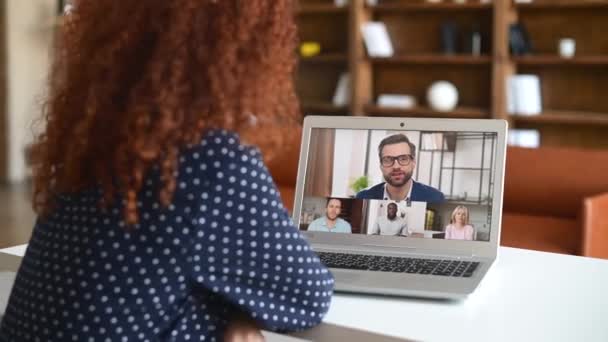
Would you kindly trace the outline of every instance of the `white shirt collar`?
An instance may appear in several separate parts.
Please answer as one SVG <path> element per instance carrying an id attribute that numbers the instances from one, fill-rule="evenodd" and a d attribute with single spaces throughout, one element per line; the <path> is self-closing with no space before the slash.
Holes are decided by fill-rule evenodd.
<path id="1" fill-rule="evenodd" d="M 393 200 L 398 202 L 402 201 L 400 200 L 392 199 L 389 194 L 387 190 L 387 183 L 385 183 L 384 188 L 383 199 L 386 200 Z M 412 183 L 408 192 L 405 199 L 404 200 L 408 202 L 410 201 L 411 197 L 412 190 L 413 188 L 414 182 L 412 179 Z"/>

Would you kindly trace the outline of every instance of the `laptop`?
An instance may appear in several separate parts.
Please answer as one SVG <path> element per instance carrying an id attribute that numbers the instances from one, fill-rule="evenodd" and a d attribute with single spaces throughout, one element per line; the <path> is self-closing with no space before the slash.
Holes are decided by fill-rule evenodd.
<path id="1" fill-rule="evenodd" d="M 506 144 L 507 122 L 500 120 L 306 116 L 304 123 L 293 214 L 294 222 L 335 276 L 335 291 L 445 299 L 463 299 L 474 291 L 497 258 L 500 233 Z"/>

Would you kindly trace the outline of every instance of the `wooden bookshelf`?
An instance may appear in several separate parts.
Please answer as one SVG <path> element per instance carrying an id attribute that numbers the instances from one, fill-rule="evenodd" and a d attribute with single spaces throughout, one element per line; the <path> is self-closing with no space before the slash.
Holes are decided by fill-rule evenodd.
<path id="1" fill-rule="evenodd" d="M 308 0 L 300 2 L 296 19 L 299 26 L 300 42 L 314 42 L 320 45 L 321 50 L 318 55 L 310 57 L 300 57 L 298 71 L 296 78 L 296 85 L 301 105 L 302 115 L 314 114 L 319 115 L 343 115 L 349 112 L 348 107 L 337 107 L 333 105 L 332 101 L 340 75 L 348 71 L 350 58 L 349 53 L 349 44 L 348 39 L 350 32 L 349 6 L 337 7 L 332 0 Z"/>
<path id="2" fill-rule="evenodd" d="M 513 115 L 512 119 L 517 124 L 538 124 L 542 125 L 546 124 L 559 125 L 594 125 L 608 126 L 608 113 L 576 112 L 563 111 L 549 110 L 545 110 L 541 115 Z"/>
<path id="3" fill-rule="evenodd" d="M 330 115 L 346 115 L 348 112 L 348 106 L 337 106 L 330 102 L 304 102 L 306 103 L 301 103 L 301 107 L 303 112 L 307 114 L 309 113 L 317 115 L 321 115 L 325 114 Z"/>
<path id="4" fill-rule="evenodd" d="M 366 113 L 371 116 L 387 116 L 391 117 L 393 116 L 402 117 L 406 116 L 419 117 L 442 118 L 473 118 L 477 119 L 484 118 L 489 118 L 490 116 L 489 112 L 480 108 L 462 107 L 458 107 L 452 111 L 446 112 L 441 112 L 435 111 L 427 107 L 418 107 L 406 110 L 397 108 L 381 107 L 374 105 L 370 105 L 365 108 Z"/>
<path id="5" fill-rule="evenodd" d="M 559 1 L 561 0 L 554 1 L 542 0 L 540 1 L 536 1 L 529 3 L 524 3 L 514 4 L 518 10 L 524 11 L 529 10 L 562 10 L 585 9 L 608 9 L 608 1 L 602 0 L 583 0 Z"/>
<path id="6" fill-rule="evenodd" d="M 545 55 L 536 55 L 517 57 L 513 57 L 513 62 L 518 65 L 545 66 L 556 66 L 560 67 L 565 66 L 608 66 L 608 55 L 604 56 L 575 56 L 571 58 L 563 58 L 557 55 L 552 55 L 549 54 Z"/>
<path id="7" fill-rule="evenodd" d="M 512 56 L 506 65 L 509 70 L 505 74 L 533 74 L 538 76 L 541 82 L 542 114 L 534 116 L 520 116 L 514 115 L 509 117 L 512 128 L 536 129 L 540 132 L 542 145 L 594 147 L 608 147 L 608 136 L 599 132 L 608 125 L 608 97 L 604 96 L 604 90 L 608 85 L 608 38 L 598 32 L 608 32 L 608 1 L 569 0 L 565 1 L 536 0 L 529 4 L 515 4 L 507 9 L 507 14 L 524 26 L 528 32 L 533 48 L 532 54 L 527 56 Z M 566 37 L 576 40 L 576 52 L 573 58 L 561 58 L 558 54 L 558 41 Z"/>
<path id="8" fill-rule="evenodd" d="M 388 65 L 393 64 L 433 64 L 456 65 L 491 65 L 493 59 L 489 56 L 454 55 L 425 54 L 427 55 L 406 55 L 384 58 L 372 58 L 370 59 L 373 64 L 380 65 L 384 64 Z"/>
<path id="9" fill-rule="evenodd" d="M 304 113 L 383 116 L 469 118 L 495 118 L 508 120 L 511 128 L 539 129 L 542 144 L 608 148 L 608 134 L 602 133 L 608 125 L 608 97 L 604 93 L 608 86 L 608 7 L 608 0 L 536 0 L 529 4 L 516 4 L 511 0 L 494 0 L 489 3 L 471 0 L 461 5 L 448 0 L 438 3 L 430 3 L 425 0 L 379 0 L 376 6 L 369 6 L 366 0 L 350 0 L 346 7 L 335 7 L 333 0 L 300 0 L 299 19 L 301 41 L 318 41 L 321 45 L 321 55 L 310 58 L 301 58 L 298 79 L 298 89 Z M 507 112 L 507 80 L 513 74 L 534 74 L 540 77 L 543 114 L 535 116 L 511 115 Z M 462 37 L 474 29 L 482 32 L 482 52 L 477 56 L 459 50 L 457 54 L 447 55 L 441 51 L 441 26 L 448 21 L 456 25 Z M 395 53 L 392 58 L 370 58 L 366 52 L 360 28 L 368 21 L 381 21 L 386 25 Z M 454 83 L 459 93 L 458 108 L 449 112 L 434 112 L 426 101 L 427 90 L 435 81 L 444 80 Z M 511 56 L 509 49 L 509 26 L 517 22 L 523 24 L 529 34 L 533 49 L 532 54 L 524 56 Z M 380 94 L 398 94 L 415 96 L 420 106 L 410 110 L 377 107 L 376 102 Z M 331 103 L 340 74 L 348 71 L 351 81 L 351 103 L 346 107 L 335 107 Z M 567 37 L 576 40 L 576 56 L 566 59 L 558 56 L 558 41 Z"/>
<path id="10" fill-rule="evenodd" d="M 460 4 L 456 3 L 448 2 L 430 3 L 432 2 L 403 2 L 395 1 L 393 2 L 381 2 L 380 4 L 373 6 L 369 6 L 370 9 L 376 13 L 391 12 L 405 12 L 428 11 L 490 11 L 492 8 L 492 3 L 473 2 L 473 1 Z"/>
<path id="11" fill-rule="evenodd" d="M 310 64 L 333 63 L 339 63 L 346 64 L 348 61 L 348 55 L 344 53 L 327 53 L 309 57 L 300 57 L 300 63 Z"/>
<path id="12" fill-rule="evenodd" d="M 311 3 L 303 2 L 297 9 L 297 14 L 301 15 L 322 14 L 335 14 L 346 13 L 348 10 L 348 6 L 337 6 L 332 3 Z"/>

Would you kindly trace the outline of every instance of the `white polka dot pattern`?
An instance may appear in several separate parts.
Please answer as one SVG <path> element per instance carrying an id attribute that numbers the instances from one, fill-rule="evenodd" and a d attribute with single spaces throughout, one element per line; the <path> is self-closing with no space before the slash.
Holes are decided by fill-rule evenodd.
<path id="1" fill-rule="evenodd" d="M 199 145 L 190 147 L 182 153 L 178 175 L 178 187 L 172 204 L 164 210 L 158 203 L 158 168 L 152 169 L 139 196 L 140 223 L 128 231 L 121 217 L 123 202 L 103 212 L 96 207 L 101 191 L 91 191 L 60 197 L 55 212 L 43 221 L 38 221 L 15 283 L 0 330 L 0 341 L 220 341 L 226 324 L 238 313 L 247 313 L 267 329 L 290 332 L 318 324 L 329 308 L 334 280 L 292 223 L 257 149 L 241 145 L 236 134 L 223 131 L 208 132 Z"/>

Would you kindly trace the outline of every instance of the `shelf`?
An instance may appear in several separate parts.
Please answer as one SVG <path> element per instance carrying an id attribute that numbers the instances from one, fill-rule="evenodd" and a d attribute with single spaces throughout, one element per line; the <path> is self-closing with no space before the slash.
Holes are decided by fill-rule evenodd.
<path id="1" fill-rule="evenodd" d="M 338 53 L 325 53 L 327 54 L 322 54 L 315 56 L 310 57 L 306 57 L 300 56 L 298 60 L 302 63 L 311 63 L 309 64 L 318 63 L 345 63 L 348 61 L 348 57 L 346 54 Z"/>
<path id="2" fill-rule="evenodd" d="M 301 102 L 301 110 L 304 115 L 311 114 L 320 115 L 325 114 L 329 115 L 340 114 L 346 114 L 349 110 L 348 106 L 336 106 L 329 102 Z"/>
<path id="3" fill-rule="evenodd" d="M 407 55 L 382 58 L 369 58 L 373 63 L 378 65 L 409 64 L 432 64 L 455 65 L 491 65 L 492 59 L 490 56 L 484 55 L 480 56 L 464 55 L 452 55 L 431 54 L 427 55 Z"/>
<path id="4" fill-rule="evenodd" d="M 603 0 L 597 1 L 583 1 L 580 0 L 575 2 L 571 1 L 565 2 L 567 1 L 545 2 L 537 2 L 527 3 L 515 4 L 515 7 L 520 10 L 536 10 L 549 9 L 553 10 L 558 9 L 608 9 L 608 1 Z"/>
<path id="5" fill-rule="evenodd" d="M 443 167 L 443 171 L 449 170 L 466 171 L 480 171 L 478 172 L 490 171 L 493 169 L 489 168 L 485 168 L 467 167 Z"/>
<path id="6" fill-rule="evenodd" d="M 597 125 L 608 126 L 608 113 L 581 112 L 548 110 L 539 115 L 511 115 L 511 118 L 518 124 L 566 124 L 589 125 Z"/>
<path id="7" fill-rule="evenodd" d="M 447 196 L 449 197 L 446 197 L 446 201 L 450 202 L 452 204 L 474 205 L 476 204 L 479 205 L 483 205 L 489 203 L 491 203 L 491 199 L 487 198 L 483 199 L 480 199 L 476 197 L 469 199 L 464 199 L 459 197 L 455 197 L 455 196 L 451 197 Z"/>
<path id="8" fill-rule="evenodd" d="M 348 6 L 339 7 L 332 4 L 303 4 L 298 8 L 297 13 L 300 14 L 322 14 L 343 13 L 348 13 Z"/>
<path id="9" fill-rule="evenodd" d="M 448 112 L 438 112 L 426 107 L 418 107 L 408 110 L 397 108 L 380 107 L 375 105 L 369 105 L 365 107 L 366 114 L 373 116 L 398 116 L 396 117 L 405 116 L 425 117 L 446 118 L 489 118 L 490 116 L 489 111 L 480 108 L 464 107 L 459 107 L 452 111 Z"/>
<path id="10" fill-rule="evenodd" d="M 548 55 L 533 55 L 517 57 L 513 57 L 512 60 L 516 64 L 524 66 L 608 66 L 608 56 L 575 56 L 571 58 L 563 58 L 557 55 Z"/>
<path id="11" fill-rule="evenodd" d="M 435 3 L 423 3 L 406 3 L 386 4 L 382 4 L 370 7 L 374 13 L 386 13 L 420 11 L 469 11 L 473 10 L 477 11 L 482 10 L 491 10 L 493 7 L 491 3 L 467 2 L 468 3 L 458 4 L 449 2 Z"/>

